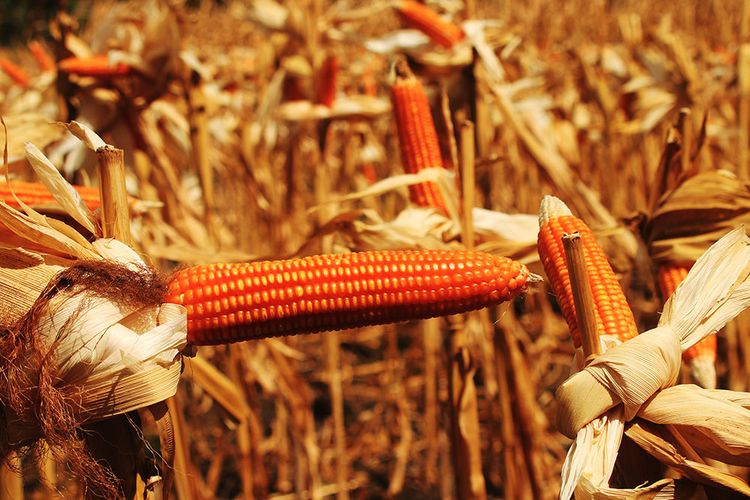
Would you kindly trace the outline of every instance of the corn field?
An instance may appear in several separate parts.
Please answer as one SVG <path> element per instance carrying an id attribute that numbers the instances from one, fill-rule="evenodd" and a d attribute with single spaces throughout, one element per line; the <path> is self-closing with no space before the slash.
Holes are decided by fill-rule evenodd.
<path id="1" fill-rule="evenodd" d="M 0 53 L 0 352 L 0 498 L 359 499 L 379 498 L 506 499 L 740 498 L 750 496 L 750 315 L 750 242 L 743 225 L 750 222 L 750 1 L 536 0 L 256 0 L 107 2 L 47 2 L 36 12 L 23 1 L 6 9 Z"/>

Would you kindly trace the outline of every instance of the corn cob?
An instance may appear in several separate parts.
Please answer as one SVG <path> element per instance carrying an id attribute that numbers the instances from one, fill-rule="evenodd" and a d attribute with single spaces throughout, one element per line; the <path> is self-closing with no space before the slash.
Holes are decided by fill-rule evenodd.
<path id="1" fill-rule="evenodd" d="M 452 23 L 441 18 L 437 13 L 426 6 L 416 1 L 410 0 L 403 0 L 397 4 L 396 8 L 407 24 L 411 27 L 419 30 L 429 37 L 431 41 L 445 48 L 450 48 L 463 39 L 465 35 L 461 28 Z"/>
<path id="2" fill-rule="evenodd" d="M 107 55 L 98 55 L 85 58 L 70 57 L 59 61 L 58 66 L 59 70 L 71 74 L 75 74 L 81 76 L 119 76 L 129 74 L 132 68 L 128 64 L 122 63 L 112 64 L 109 60 Z"/>
<path id="3" fill-rule="evenodd" d="M 421 83 L 410 70 L 404 61 L 398 61 L 395 66 L 396 79 L 391 88 L 393 105 L 399 138 L 400 148 L 404 168 L 407 173 L 415 173 L 427 168 L 443 166 L 440 148 L 428 101 Z M 409 186 L 411 200 L 418 206 L 434 207 L 445 211 L 445 203 L 439 188 L 434 182 L 426 182 Z"/>
<path id="4" fill-rule="evenodd" d="M 622 290 L 602 248 L 598 244 L 592 232 L 583 221 L 574 216 L 562 201 L 552 196 L 545 196 L 541 203 L 539 219 L 538 253 L 568 326 L 575 346 L 579 347 L 581 342 L 570 280 L 561 237 L 566 233 L 578 232 L 582 239 L 588 274 L 594 301 L 597 331 L 599 335 L 611 335 L 624 342 L 638 334 L 636 323 Z"/>
<path id="5" fill-rule="evenodd" d="M 37 183 L 18 181 L 12 181 L 10 186 L 5 182 L 0 182 L 0 200 L 13 207 L 19 207 L 16 199 L 11 193 L 11 186 L 15 196 L 27 205 L 31 206 L 50 205 L 58 204 L 52 195 L 43 184 Z M 100 205 L 100 198 L 98 188 L 85 186 L 73 186 L 81 197 L 86 205 L 91 210 L 96 210 Z"/>
<path id="6" fill-rule="evenodd" d="M 19 66 L 7 59 L 0 57 L 0 70 L 1 70 L 18 85 L 25 88 L 29 86 L 30 79 L 27 73 Z"/>
<path id="7" fill-rule="evenodd" d="M 40 42 L 34 40 L 28 43 L 28 47 L 39 67 L 43 72 L 52 71 L 55 67 L 55 63 L 53 59 Z"/>
<path id="8" fill-rule="evenodd" d="M 316 102 L 330 108 L 332 107 L 335 100 L 337 87 L 337 81 L 339 69 L 338 59 L 333 55 L 329 55 L 322 64 L 320 70 L 320 78 L 318 82 L 317 91 Z"/>
<path id="9" fill-rule="evenodd" d="M 533 277 L 524 265 L 506 258 L 480 252 L 460 250 L 397 250 L 325 255 L 277 261 L 203 265 L 179 271 L 171 281 L 167 301 L 184 305 L 188 314 L 188 340 L 194 344 L 219 344 L 272 336 L 319 332 L 454 314 L 506 301 L 521 293 Z"/>
<path id="10" fill-rule="evenodd" d="M 690 368 L 694 380 L 703 387 L 712 389 L 716 387 L 715 363 L 717 355 L 717 335 L 710 335 L 684 351 L 682 356 L 683 360 Z M 665 302 L 672 295 L 679 285 L 686 277 L 691 266 L 674 263 L 667 263 L 658 267 L 658 280 L 662 297 Z"/>

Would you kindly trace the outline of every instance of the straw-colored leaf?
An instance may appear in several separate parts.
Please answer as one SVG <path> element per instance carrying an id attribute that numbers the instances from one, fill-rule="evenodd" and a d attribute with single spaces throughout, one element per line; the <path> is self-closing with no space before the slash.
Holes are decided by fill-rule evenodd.
<path id="1" fill-rule="evenodd" d="M 68 130 L 91 150 L 96 151 L 107 145 L 92 129 L 80 122 L 72 121 L 66 125 Z"/>
<path id="2" fill-rule="evenodd" d="M 55 199 L 66 212 L 85 228 L 93 234 L 97 234 L 97 221 L 79 194 L 62 176 L 57 169 L 37 147 L 29 142 L 26 146 L 26 156 L 38 177 Z"/>

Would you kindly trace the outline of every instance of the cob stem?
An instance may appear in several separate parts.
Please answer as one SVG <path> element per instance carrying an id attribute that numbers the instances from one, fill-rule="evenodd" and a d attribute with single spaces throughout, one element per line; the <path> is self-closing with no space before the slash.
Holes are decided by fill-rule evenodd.
<path id="1" fill-rule="evenodd" d="M 127 244 L 131 244 L 130 222 L 128 208 L 128 200 L 125 181 L 124 150 L 107 145 L 96 151 L 100 184 L 102 231 L 103 238 L 115 238 Z"/>
<path id="2" fill-rule="evenodd" d="M 583 250 L 583 242 L 579 233 L 566 234 L 562 238 L 563 244 L 570 276 L 570 281 L 576 312 L 576 317 L 581 336 L 583 350 L 587 361 L 601 353 L 600 345 L 596 327 L 596 320 L 592 293 L 586 269 L 586 262 Z"/>

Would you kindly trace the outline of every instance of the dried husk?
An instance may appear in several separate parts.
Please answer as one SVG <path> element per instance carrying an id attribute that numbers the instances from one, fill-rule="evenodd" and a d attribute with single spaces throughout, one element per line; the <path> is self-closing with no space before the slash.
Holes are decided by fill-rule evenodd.
<path id="1" fill-rule="evenodd" d="M 453 172 L 443 168 L 431 168 L 412 174 L 396 175 L 375 183 L 360 191 L 331 201 L 337 203 L 379 196 L 412 184 L 429 181 L 437 183 L 446 201 L 448 216 L 433 208 L 409 207 L 401 211 L 391 220 L 384 220 L 377 212 L 370 210 L 352 210 L 338 214 L 319 229 L 306 245 L 312 247 L 314 243 L 327 234 L 336 233 L 343 241 L 346 249 L 358 251 L 381 249 L 420 248 L 445 248 L 458 239 L 461 232 L 461 219 L 459 215 Z M 538 231 L 538 217 L 528 214 L 508 214 L 476 207 L 472 210 L 476 249 L 510 257 L 532 267 L 533 272 L 542 272 L 536 248 L 536 239 Z M 319 210 L 319 205 L 311 210 Z"/>
<path id="2" fill-rule="evenodd" d="M 0 202 L 0 225 L 15 235 L 15 241 L 27 242 L 26 248 L 0 248 L 0 297 L 2 301 L 0 323 L 0 432 L 0 453 L 31 449 L 43 438 L 50 445 L 53 453 L 65 456 L 73 471 L 83 482 L 103 494 L 117 494 L 116 480 L 87 453 L 77 429 L 80 425 L 152 405 L 175 395 L 181 369 L 181 352 L 186 345 L 186 310 L 180 306 L 162 303 L 166 288 L 165 278 L 145 264 L 138 254 L 119 241 L 100 239 L 90 243 L 72 227 L 45 217 L 25 206 L 26 215 Z M 68 208 L 67 214 L 89 227 L 95 236 L 100 235 L 98 221 L 81 203 L 77 194 L 39 150 L 28 145 L 27 157 L 61 206 Z"/>
<path id="3" fill-rule="evenodd" d="M 647 232 L 651 255 L 655 262 L 693 262 L 716 240 L 738 225 L 750 223 L 750 188 L 747 183 L 728 171 L 720 170 L 701 173 L 688 179 L 673 191 L 664 196 L 648 223 Z"/>
<path id="4" fill-rule="evenodd" d="M 602 422 L 601 414 L 623 411 L 623 421 L 631 421 L 636 417 L 676 429 L 691 446 L 705 457 L 736 465 L 747 465 L 750 451 L 750 411 L 743 405 L 748 395 L 726 391 L 708 391 L 693 385 L 676 385 L 682 351 L 715 332 L 750 304 L 750 239 L 739 227 L 721 239 L 699 258 L 686 278 L 666 304 L 659 326 L 609 350 L 564 383 L 557 392 L 560 409 L 558 424 L 564 434 L 576 438 L 576 446 L 570 452 L 564 469 L 562 497 L 575 491 L 576 498 L 594 498 L 601 488 L 606 487 L 622 434 L 621 424 Z M 712 468 L 703 465 L 701 471 L 690 478 L 709 484 L 727 486 L 719 471 L 712 477 Z M 582 440 L 593 427 L 599 427 L 596 440 Z M 749 492 L 747 485 L 738 480 L 734 491 Z M 629 493 L 606 490 L 616 498 L 628 498 Z M 593 470 L 595 464 L 605 465 Z"/>

